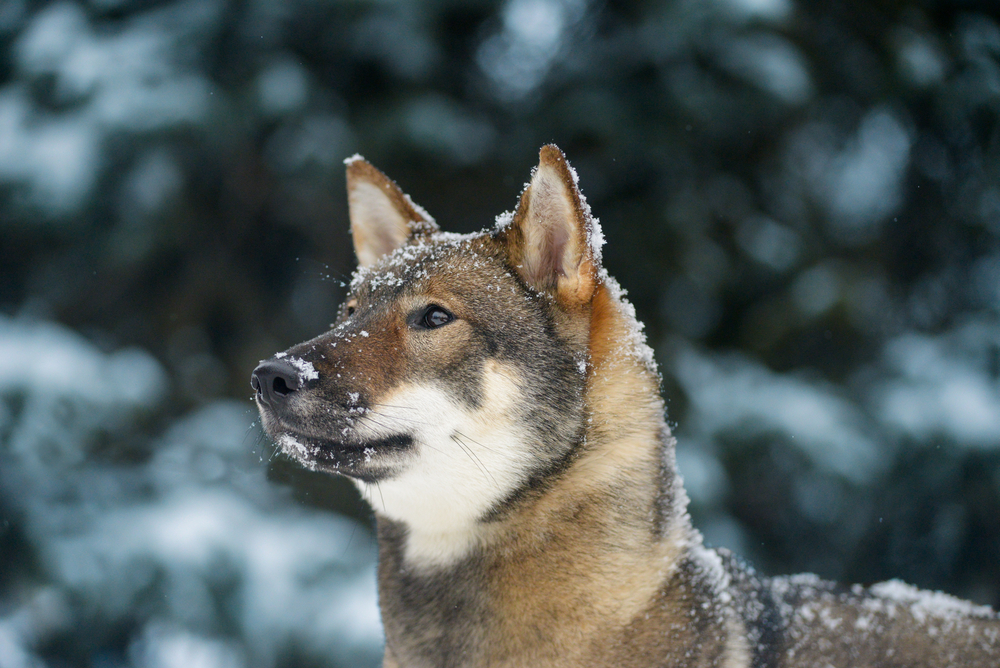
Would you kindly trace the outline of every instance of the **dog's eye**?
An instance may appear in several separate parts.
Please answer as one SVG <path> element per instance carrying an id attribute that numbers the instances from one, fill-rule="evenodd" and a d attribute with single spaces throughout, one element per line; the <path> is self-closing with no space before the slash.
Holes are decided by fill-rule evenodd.
<path id="1" fill-rule="evenodd" d="M 442 307 L 435 305 L 429 305 L 420 316 L 417 322 L 420 327 L 430 329 L 440 327 L 452 321 L 455 317 Z"/>

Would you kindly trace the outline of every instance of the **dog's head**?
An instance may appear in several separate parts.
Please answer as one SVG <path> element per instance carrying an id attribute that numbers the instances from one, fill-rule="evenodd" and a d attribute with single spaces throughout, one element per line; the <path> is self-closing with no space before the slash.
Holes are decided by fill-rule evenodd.
<path id="1" fill-rule="evenodd" d="M 591 313 L 595 291 L 602 280 L 599 270 L 600 231 L 576 185 L 576 176 L 557 147 L 547 145 L 514 214 L 499 217 L 495 227 L 472 235 L 446 234 L 390 180 L 360 157 L 348 161 L 347 174 L 351 229 L 359 265 L 339 317 L 330 331 L 259 364 L 251 380 L 264 427 L 284 452 L 310 468 L 345 475 L 357 481 L 377 512 L 412 525 L 430 522 L 442 530 L 494 514 L 568 463 L 583 438 L 587 421 L 584 399 L 588 371 Z"/>

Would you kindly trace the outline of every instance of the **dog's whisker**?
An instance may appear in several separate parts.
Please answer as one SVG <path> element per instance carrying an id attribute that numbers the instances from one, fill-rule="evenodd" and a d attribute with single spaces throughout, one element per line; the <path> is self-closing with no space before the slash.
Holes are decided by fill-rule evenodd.
<path id="1" fill-rule="evenodd" d="M 464 439 L 471 442 L 480 447 L 491 452 L 496 452 L 496 450 L 487 446 L 480 442 L 473 439 L 466 434 L 465 433 L 456 431 L 456 433 Z"/>
<path id="2" fill-rule="evenodd" d="M 361 419 L 387 427 L 385 420 L 390 420 L 410 425 L 416 425 L 425 426 L 430 423 L 427 422 L 408 417 L 380 415 L 374 415 L 369 413 L 364 415 Z"/>
<path id="3" fill-rule="evenodd" d="M 387 434 L 395 433 L 398 429 L 393 429 L 394 425 L 378 418 L 369 416 L 367 419 L 372 425 Z M 412 423 L 416 425 L 420 423 Z"/>
<path id="4" fill-rule="evenodd" d="M 384 499 L 379 481 L 375 481 L 375 486 L 378 491 L 380 499 L 382 503 L 383 508 L 383 512 L 387 512 Z"/>
<path id="5" fill-rule="evenodd" d="M 468 445 L 464 443 L 460 437 L 456 434 L 451 434 L 451 440 L 457 444 L 463 452 L 465 452 L 477 466 L 493 483 L 496 488 L 499 489 L 499 485 L 493 476 L 484 465 L 481 460 L 471 449 Z"/>
<path id="6" fill-rule="evenodd" d="M 354 538 L 359 525 L 356 521 L 355 523 L 354 521 L 352 530 L 348 540 L 345 546 L 344 550 L 341 555 L 341 560 L 347 557 L 350 547 Z"/>
<path id="7" fill-rule="evenodd" d="M 256 421 L 252 421 L 248 426 L 245 432 L 242 440 L 240 445 L 246 445 L 246 440 L 253 431 L 256 426 Z"/>

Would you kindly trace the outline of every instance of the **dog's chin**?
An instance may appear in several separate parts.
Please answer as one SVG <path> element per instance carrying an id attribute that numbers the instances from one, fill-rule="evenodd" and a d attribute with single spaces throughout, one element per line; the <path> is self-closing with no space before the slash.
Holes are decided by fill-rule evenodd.
<path id="1" fill-rule="evenodd" d="M 392 462 L 399 458 L 393 456 L 412 448 L 413 442 L 412 437 L 406 434 L 393 435 L 388 437 L 354 442 L 348 442 L 305 436 L 287 431 L 275 434 L 275 441 L 282 451 L 309 469 L 334 474 L 342 475 L 370 483 L 377 482 L 395 475 L 397 467 Z"/>

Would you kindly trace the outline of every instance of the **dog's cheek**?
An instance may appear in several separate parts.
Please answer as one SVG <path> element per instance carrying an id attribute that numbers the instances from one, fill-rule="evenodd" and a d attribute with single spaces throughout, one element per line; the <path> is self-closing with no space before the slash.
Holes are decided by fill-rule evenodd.
<path id="1" fill-rule="evenodd" d="M 429 330 L 411 330 L 406 338 L 407 362 L 413 374 L 426 378 L 436 377 L 446 373 L 453 372 L 465 364 L 470 352 L 470 325 L 465 321 L 457 320 L 437 329 Z"/>
<path id="2" fill-rule="evenodd" d="M 469 409 L 477 409 L 482 405 L 483 398 L 484 366 L 489 358 L 489 351 L 473 325 L 466 321 L 458 321 L 442 329 L 441 336 L 435 337 L 421 362 L 427 365 L 424 370 L 427 378 L 432 379 L 440 385 L 448 389 L 448 393 Z"/>

